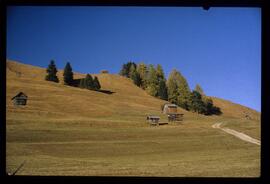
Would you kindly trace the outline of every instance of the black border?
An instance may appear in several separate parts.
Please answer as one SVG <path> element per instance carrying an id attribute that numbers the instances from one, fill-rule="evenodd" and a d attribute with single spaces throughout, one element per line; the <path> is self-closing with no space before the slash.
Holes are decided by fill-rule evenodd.
<path id="1" fill-rule="evenodd" d="M 231 178 L 211 177 L 105 177 L 87 176 L 83 177 L 79 176 L 6 176 L 6 123 L 6 111 L 1 110 L 1 125 L 0 140 L 1 144 L 0 161 L 0 175 L 9 182 L 16 182 L 20 183 L 24 182 L 35 183 L 59 182 L 82 183 L 87 183 L 91 182 L 98 183 L 157 183 L 214 183 L 243 183 L 247 184 L 252 183 L 257 183 L 270 182 L 270 154 L 268 148 L 270 138 L 269 127 L 270 120 L 268 123 L 270 111 L 269 107 L 270 99 L 269 85 L 270 77 L 269 72 L 270 68 L 269 64 L 270 60 L 270 30 L 269 26 L 270 22 L 270 9 L 267 5 L 267 0 L 186 0 L 76 0 L 41 0 L 37 1 L 29 0 L 4 0 L 1 2 L 0 13 L 1 17 L 0 21 L 1 27 L 0 26 L 1 33 L 0 42 L 1 40 L 0 51 L 1 62 L 0 69 L 1 81 L 0 85 L 1 95 L 1 107 L 6 106 L 6 8 L 13 5 L 20 6 L 38 6 L 42 5 L 63 6 L 127 6 L 149 6 L 156 7 L 158 6 L 173 7 L 183 6 L 188 7 L 203 7 L 207 9 L 207 7 L 260 7 L 262 15 L 262 65 L 262 70 L 261 115 L 261 168 L 261 176 L 258 178 L 241 178 L 235 177 Z"/>
<path id="2" fill-rule="evenodd" d="M 1 78 L 0 87 L 0 92 L 1 96 L 0 100 L 2 108 L 5 108 L 5 110 L 1 109 L 0 113 L 1 113 L 0 117 L 1 119 L 0 124 L 1 122 L 0 131 L 0 141 L 1 145 L 0 160 L 0 172 L 1 176 L 5 175 L 6 163 L 6 115 L 6 66 L 6 17 L 6 8 L 1 3 L 0 10 L 0 20 L 1 24 L 0 31 L 0 56 L 1 60 L 0 71 Z"/>

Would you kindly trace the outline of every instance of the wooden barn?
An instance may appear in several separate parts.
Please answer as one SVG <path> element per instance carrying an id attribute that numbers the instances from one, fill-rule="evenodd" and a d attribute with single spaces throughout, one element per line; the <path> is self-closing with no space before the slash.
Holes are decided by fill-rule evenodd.
<path id="1" fill-rule="evenodd" d="M 177 113 L 177 105 L 173 104 L 164 104 L 163 111 L 164 115 L 165 114 Z"/>
<path id="2" fill-rule="evenodd" d="M 28 99 L 27 95 L 22 92 L 19 93 L 15 96 L 12 98 L 14 106 L 15 105 L 26 105 L 27 103 L 27 97 Z"/>

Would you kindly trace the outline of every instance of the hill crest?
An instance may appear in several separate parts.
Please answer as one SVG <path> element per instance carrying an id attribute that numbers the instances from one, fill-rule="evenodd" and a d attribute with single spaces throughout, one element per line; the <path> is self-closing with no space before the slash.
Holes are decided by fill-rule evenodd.
<path id="1" fill-rule="evenodd" d="M 72 115 L 86 117 L 92 117 L 103 116 L 107 117 L 114 116 L 116 114 L 128 117 L 133 117 L 137 115 L 143 120 L 146 114 L 157 114 L 165 118 L 163 114 L 161 114 L 160 106 L 167 101 L 155 98 L 147 94 L 145 91 L 133 84 L 132 80 L 116 74 L 90 74 L 98 77 L 100 81 L 102 89 L 111 91 L 116 93 L 110 95 L 104 94 L 93 91 L 63 85 L 63 70 L 58 70 L 57 75 L 60 81 L 60 84 L 49 82 L 44 80 L 46 73 L 46 69 L 39 67 L 25 64 L 7 59 L 7 99 L 10 99 L 16 92 L 23 91 L 30 94 L 33 100 L 33 104 L 30 104 L 27 108 L 34 109 L 60 115 L 64 113 L 58 110 L 66 107 L 61 100 L 68 99 L 72 100 L 67 105 L 72 106 L 67 110 L 67 114 Z M 212 97 L 214 105 L 220 107 L 222 112 L 222 117 L 243 118 L 260 119 L 260 113 L 247 107 L 216 97 Z M 186 111 L 182 108 L 178 108 L 180 112 L 184 113 L 187 116 L 200 116 L 200 115 Z M 86 75 L 74 71 L 74 79 L 82 78 Z M 42 105 L 36 101 L 41 96 L 39 102 L 43 101 L 44 103 L 54 101 L 52 104 Z M 53 90 L 55 97 L 46 98 L 46 93 L 48 96 Z M 8 107 L 9 110 L 13 109 L 11 102 L 9 100 Z M 52 107 L 51 111 L 47 108 L 53 104 L 59 109 Z M 130 107 L 133 112 L 127 112 Z M 97 106 L 100 110 L 97 114 Z M 80 108 L 81 113 L 76 111 Z M 55 99 L 57 95 L 60 99 Z M 58 102 L 60 104 L 54 104 Z"/>

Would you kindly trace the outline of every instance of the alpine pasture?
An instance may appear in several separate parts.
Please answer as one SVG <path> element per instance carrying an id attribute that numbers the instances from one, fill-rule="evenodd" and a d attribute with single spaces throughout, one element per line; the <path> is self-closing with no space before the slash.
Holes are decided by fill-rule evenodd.
<path id="1" fill-rule="evenodd" d="M 218 129 L 211 128 L 214 123 L 222 122 L 224 126 L 244 133 L 252 137 L 260 140 L 260 113 L 246 107 L 218 98 L 213 97 L 213 101 L 216 106 L 220 107 L 223 114 L 219 116 L 207 116 L 194 113 L 178 108 L 178 112 L 185 114 L 182 123 L 172 123 L 160 126 L 150 126 L 146 119 L 146 115 L 156 115 L 161 117 L 160 121 L 167 122 L 167 116 L 161 112 L 161 105 L 167 102 L 148 95 L 145 91 L 133 84 L 130 79 L 114 74 L 103 73 L 93 75 L 98 76 L 102 89 L 114 92 L 109 94 L 63 85 L 63 71 L 61 70 L 57 73 L 60 83 L 56 83 L 45 81 L 46 69 L 28 65 L 13 61 L 7 61 L 6 118 L 6 172 L 12 172 L 17 169 L 19 165 L 25 161 L 24 165 L 16 175 L 57 175 L 110 176 L 163 176 L 184 177 L 188 176 L 197 177 L 260 177 L 260 146 L 241 140 Z M 22 107 L 14 106 L 11 100 L 18 92 L 24 92 L 28 97 L 27 105 Z M 74 79 L 86 76 L 75 72 Z"/>

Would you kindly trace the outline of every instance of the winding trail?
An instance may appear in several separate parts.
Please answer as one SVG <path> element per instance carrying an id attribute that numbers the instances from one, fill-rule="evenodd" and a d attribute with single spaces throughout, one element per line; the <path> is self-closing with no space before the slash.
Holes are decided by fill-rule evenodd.
<path id="1" fill-rule="evenodd" d="M 253 138 L 243 133 L 239 132 L 236 131 L 228 128 L 224 128 L 220 127 L 222 123 L 216 123 L 212 125 L 212 128 L 217 128 L 222 130 L 229 134 L 233 135 L 238 138 L 240 139 L 254 144 L 261 145 L 261 141 Z"/>

